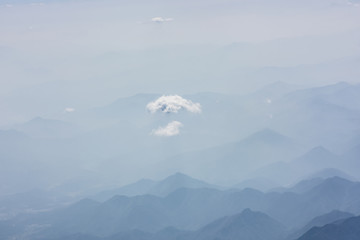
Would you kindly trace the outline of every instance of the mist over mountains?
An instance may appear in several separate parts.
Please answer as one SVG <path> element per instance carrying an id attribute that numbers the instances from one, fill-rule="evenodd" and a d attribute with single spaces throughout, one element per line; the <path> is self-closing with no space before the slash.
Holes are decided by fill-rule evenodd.
<path id="1" fill-rule="evenodd" d="M 41 0 L 34 2 L 19 0 L 0 0 L 0 240 L 215 240 L 249 239 L 254 240 L 360 239 L 360 46 L 360 2 L 356 0 L 256 0 L 201 0 L 189 1 Z"/>
<path id="2" fill-rule="evenodd" d="M 66 121 L 38 118 L 1 132 L 0 137 L 2 144 L 0 150 L 3 161 L 2 173 L 1 226 L 4 230 L 3 239 L 14 237 L 22 239 L 162 239 L 235 239 L 240 235 L 247 239 L 299 239 L 317 234 L 313 227 L 327 226 L 340 219 L 346 219 L 360 214 L 360 194 L 358 164 L 358 127 L 355 123 L 360 120 L 360 113 L 356 108 L 350 109 L 331 98 L 337 105 L 326 100 L 339 91 L 349 91 L 354 86 L 342 83 L 316 88 L 296 90 L 285 84 L 276 83 L 247 96 L 207 93 L 183 96 L 201 104 L 201 113 L 195 114 L 180 107 L 177 113 L 152 113 L 146 110 L 146 104 L 162 95 L 142 94 L 118 100 L 108 105 L 83 112 L 74 112 Z M 153 136 L 151 130 L 175 120 L 184 124 L 177 136 L 167 137 Z M 289 122 L 295 123 L 301 119 L 302 113 L 308 120 L 309 131 L 300 132 L 298 128 L 290 128 Z M 320 119 L 319 107 L 311 99 L 322 102 Z M 239 125 L 254 127 L 237 130 Z M 322 137 L 318 131 L 330 131 Z M 249 104 L 254 104 L 257 108 L 249 109 Z M 328 137 L 341 134 L 342 138 Z M 288 114 L 295 109 L 297 114 Z M 81 120 L 87 123 L 80 126 Z"/>

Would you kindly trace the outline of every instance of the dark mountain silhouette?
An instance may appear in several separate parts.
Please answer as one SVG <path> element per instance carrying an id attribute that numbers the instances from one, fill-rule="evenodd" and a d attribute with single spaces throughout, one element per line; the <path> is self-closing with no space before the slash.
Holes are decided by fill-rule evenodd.
<path id="1" fill-rule="evenodd" d="M 337 210 L 344 211 L 355 214 L 360 212 L 360 183 L 354 182 L 337 177 L 333 177 L 325 180 L 307 191 L 301 193 L 287 192 L 275 192 L 263 193 L 257 190 L 251 189 L 222 191 L 208 188 L 181 188 L 169 194 L 165 198 L 151 195 L 143 195 L 131 197 L 121 196 L 116 196 L 102 203 L 87 199 L 81 201 L 66 208 L 40 214 L 38 218 L 34 218 L 34 216 L 18 218 L 14 223 L 18 226 L 25 226 L 31 224 L 47 225 L 49 227 L 40 233 L 45 237 L 55 237 L 61 233 L 67 235 L 79 233 L 103 237 L 110 236 L 122 232 L 128 232 L 136 229 L 146 232 L 157 232 L 169 226 L 189 231 L 196 230 L 210 222 L 225 216 L 230 216 L 247 208 L 262 212 L 289 228 L 300 228 L 316 217 Z"/>
<path id="2" fill-rule="evenodd" d="M 281 239 L 284 235 L 285 231 L 285 227 L 278 222 L 263 213 L 251 211 L 250 209 L 245 209 L 242 213 L 228 217 L 221 218 L 207 225 L 194 233 L 194 237 L 190 238 L 196 240 L 234 240 L 240 238 L 246 240 L 276 240 Z"/>
<path id="3" fill-rule="evenodd" d="M 168 227 L 154 233 L 146 232 L 138 230 L 135 230 L 120 232 L 111 236 L 103 238 L 85 234 L 73 234 L 68 236 L 64 236 L 63 238 L 77 240 L 89 239 L 114 240 L 124 239 L 129 240 L 208 240 L 237 240 L 241 235 L 241 239 L 248 240 L 277 240 L 282 239 L 286 232 L 285 227 L 275 220 L 263 213 L 250 210 L 251 209 L 246 209 L 239 214 L 220 218 L 206 225 L 195 231 L 183 231 L 172 227 Z M 60 240 L 60 238 L 55 238 L 51 240 Z"/>
<path id="4" fill-rule="evenodd" d="M 316 217 L 310 221 L 310 222 L 300 229 L 295 231 L 286 238 L 286 239 L 291 240 L 299 238 L 301 236 L 314 227 L 321 227 L 327 224 L 329 224 L 342 219 L 346 219 L 354 216 L 353 214 L 336 210 L 334 210 L 326 214 Z"/>
<path id="5" fill-rule="evenodd" d="M 297 240 L 356 240 L 360 239 L 360 217 L 352 217 L 347 219 L 338 221 L 330 224 L 328 224 L 322 227 L 315 227 L 311 229 L 299 238 Z"/>

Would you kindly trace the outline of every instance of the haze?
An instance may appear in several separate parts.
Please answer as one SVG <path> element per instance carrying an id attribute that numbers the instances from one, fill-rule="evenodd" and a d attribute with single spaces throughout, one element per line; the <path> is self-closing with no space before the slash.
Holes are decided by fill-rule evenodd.
<path id="1" fill-rule="evenodd" d="M 347 233 L 335 239 L 359 239 L 358 231 L 341 231 L 351 225 L 360 227 L 360 182 L 360 0 L 198 0 L 194 1 L 144 0 L 65 0 L 30 1 L 20 0 L 0 0 L 0 239 L 78 239 L 114 240 L 193 239 L 256 239 L 279 240 L 302 239 Z"/>

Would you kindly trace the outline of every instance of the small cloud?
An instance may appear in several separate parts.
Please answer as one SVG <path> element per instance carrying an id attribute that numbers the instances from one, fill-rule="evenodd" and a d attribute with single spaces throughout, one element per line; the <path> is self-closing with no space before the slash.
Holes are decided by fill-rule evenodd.
<path id="1" fill-rule="evenodd" d="M 180 129 L 183 125 L 181 122 L 177 121 L 173 121 L 164 127 L 159 127 L 158 129 L 154 129 L 151 133 L 152 135 L 159 136 L 163 136 L 167 137 L 174 136 L 178 135 L 180 133 Z"/>
<path id="2" fill-rule="evenodd" d="M 272 102 L 273 101 L 269 98 L 267 98 L 266 101 L 267 104 L 271 104 Z"/>
<path id="3" fill-rule="evenodd" d="M 5 4 L 5 6 L 9 8 L 13 7 L 13 5 L 11 4 Z"/>
<path id="4" fill-rule="evenodd" d="M 190 112 L 195 113 L 200 113 L 201 111 L 201 107 L 200 103 L 194 103 L 190 100 L 185 99 L 178 95 L 170 95 L 168 96 L 163 96 L 154 101 L 147 104 L 146 108 L 152 113 L 159 111 L 166 113 L 177 113 L 179 110 L 184 109 Z"/>
<path id="5" fill-rule="evenodd" d="M 159 23 L 170 22 L 175 20 L 172 18 L 155 17 L 151 19 L 152 22 Z"/>
<path id="6" fill-rule="evenodd" d="M 75 112 L 75 109 L 74 108 L 68 107 L 69 108 L 65 108 L 64 111 L 66 113 L 70 113 Z"/>
<path id="7" fill-rule="evenodd" d="M 32 6 L 44 6 L 44 3 L 40 2 L 34 2 L 29 4 Z"/>

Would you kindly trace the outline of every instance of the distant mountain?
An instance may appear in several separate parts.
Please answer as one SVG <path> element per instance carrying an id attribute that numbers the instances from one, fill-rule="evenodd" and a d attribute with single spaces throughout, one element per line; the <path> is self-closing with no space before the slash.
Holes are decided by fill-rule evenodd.
<path id="1" fill-rule="evenodd" d="M 348 138 L 354 137 L 354 131 L 358 129 L 356 122 L 360 119 L 359 107 L 356 105 L 358 97 L 355 93 L 349 93 L 348 97 L 343 97 L 342 93 L 346 95 L 347 89 L 358 88 L 345 82 L 314 88 L 304 89 L 295 91 L 288 94 L 279 99 L 273 109 L 273 115 L 276 120 L 272 122 L 271 128 L 280 130 L 287 135 L 296 139 L 301 142 L 308 144 L 308 146 L 322 145 L 337 152 L 343 152 L 347 147 Z M 295 125 L 299 127 L 294 128 Z"/>
<path id="2" fill-rule="evenodd" d="M 304 179 L 289 187 L 283 187 L 271 189 L 271 190 L 279 192 L 283 192 L 288 191 L 298 193 L 304 193 L 322 183 L 326 179 L 334 177 L 338 177 L 351 181 L 355 181 L 355 178 L 354 178 L 340 170 L 333 168 L 326 168 L 306 176 Z"/>
<path id="3" fill-rule="evenodd" d="M 146 105 L 151 101 L 155 100 L 156 98 L 162 96 L 159 94 L 137 94 L 129 97 L 120 98 L 109 104 L 104 106 L 95 108 L 90 110 L 93 116 L 98 117 L 105 117 L 110 118 L 108 117 L 115 118 L 132 119 L 141 115 L 146 115 Z"/>
<path id="4" fill-rule="evenodd" d="M 334 168 L 324 168 L 324 169 L 317 171 L 305 177 L 305 178 L 309 179 L 318 178 L 322 178 L 324 179 L 337 176 L 351 181 L 355 181 L 357 179 L 342 171 L 341 170 Z M 337 163 L 336 165 L 338 165 Z"/>
<path id="5" fill-rule="evenodd" d="M 319 207 L 318 211 L 328 209 L 336 209 L 348 212 L 355 213 L 360 212 L 360 206 L 356 202 L 360 200 L 360 182 L 352 182 L 348 180 L 338 177 L 333 177 L 325 180 L 320 184 L 305 193 L 306 198 L 311 202 L 316 203 L 322 202 L 323 203 L 317 207 Z M 323 200 L 328 199 L 325 201 Z"/>
<path id="6" fill-rule="evenodd" d="M 214 169 L 218 170 L 215 172 L 226 172 L 226 184 L 237 182 L 245 180 L 248 173 L 262 166 L 278 161 L 291 159 L 301 154 L 302 150 L 301 146 L 291 139 L 287 137 L 269 129 L 265 129 L 255 133 L 240 141 L 226 144 L 198 151 L 190 152 L 178 155 L 165 161 L 161 162 L 161 166 L 167 170 L 167 166 L 197 177 L 213 182 L 225 181 L 223 177 L 214 174 Z M 160 168 L 160 164 L 156 166 Z"/>
<path id="7" fill-rule="evenodd" d="M 341 157 L 320 146 L 313 148 L 304 154 L 296 158 L 291 161 L 285 162 L 277 162 L 264 167 L 259 169 L 248 175 L 254 178 L 262 177 L 267 178 L 273 181 L 289 185 L 302 179 L 308 179 L 310 174 L 313 174 L 315 170 L 316 172 L 321 171 L 327 168 L 336 168 L 342 164 Z"/>
<path id="8" fill-rule="evenodd" d="M 291 164 L 296 166 L 296 168 L 300 168 L 298 167 L 313 169 L 322 169 L 328 167 L 335 167 L 339 164 L 340 160 L 340 157 L 321 146 L 319 146 L 312 149 L 308 152 L 300 157 L 294 160 Z"/>
<path id="9" fill-rule="evenodd" d="M 146 194 L 156 183 L 155 181 L 148 179 L 143 179 L 134 183 L 115 189 L 103 191 L 99 193 L 92 197 L 96 200 L 100 201 L 104 201 L 116 195 L 133 196 Z"/>
<path id="10" fill-rule="evenodd" d="M 333 223 L 329 224 L 322 227 L 316 227 L 312 228 L 297 240 L 356 240 L 360 239 L 360 217 L 352 217 L 344 220 L 337 221 Z"/>
<path id="11" fill-rule="evenodd" d="M 327 224 L 329 224 L 342 219 L 346 219 L 354 216 L 353 214 L 336 210 L 334 210 L 326 214 L 316 217 L 313 219 L 307 224 L 305 226 L 289 235 L 286 239 L 291 240 L 297 239 L 312 228 L 315 227 L 321 227 Z"/>
<path id="12" fill-rule="evenodd" d="M 42 117 L 37 117 L 23 124 L 18 125 L 14 126 L 15 129 L 20 131 L 32 137 L 37 138 L 68 138 L 76 135 L 81 133 L 80 128 L 71 123 L 66 122 L 58 120 L 41 118 Z"/>
<path id="13" fill-rule="evenodd" d="M 159 181 L 156 185 L 152 187 L 148 193 L 151 194 L 159 196 L 165 196 L 174 191 L 181 188 L 190 188 L 194 189 L 199 188 L 212 188 L 216 189 L 219 187 L 204 182 L 188 176 L 184 174 L 178 172 L 173 175 L 170 176 L 161 181 Z"/>
<path id="14" fill-rule="evenodd" d="M 305 87 L 299 85 L 291 84 L 284 82 L 279 81 L 272 83 L 263 87 L 250 95 L 247 97 L 252 99 L 257 98 L 263 102 L 267 100 L 268 99 L 272 100 L 272 101 L 292 92 L 293 92 L 301 89 Z"/>
<path id="15" fill-rule="evenodd" d="M 112 197 L 115 195 L 119 195 L 132 196 L 148 194 L 159 196 L 165 196 L 174 191 L 181 188 L 217 188 L 219 187 L 204 182 L 193 178 L 186 175 L 178 172 L 160 181 L 155 181 L 147 179 L 143 179 L 135 183 L 127 185 L 123 187 L 115 189 L 102 192 L 94 196 L 93 198 L 100 201 L 103 201 Z"/>
<path id="16" fill-rule="evenodd" d="M 299 182 L 290 188 L 286 189 L 286 191 L 288 191 L 298 193 L 304 193 L 308 191 L 322 183 L 325 180 L 322 178 L 310 178 L 312 179 L 307 179 Z"/>
<path id="17" fill-rule="evenodd" d="M 279 186 L 279 184 L 269 179 L 263 178 L 255 178 L 251 179 L 245 180 L 233 186 L 233 188 L 240 189 L 251 188 L 259 190 L 265 192 L 272 189 L 280 187 Z"/>
<path id="18" fill-rule="evenodd" d="M 275 220 L 263 213 L 253 211 L 249 209 L 246 209 L 239 214 L 221 218 L 214 221 L 195 231 L 182 231 L 172 227 L 168 227 L 154 233 L 152 233 L 136 230 L 121 232 L 108 237 L 101 238 L 90 235 L 82 234 L 75 234 L 67 236 L 65 234 L 66 239 L 83 240 L 83 239 L 116 240 L 120 239 L 133 240 L 236 240 L 240 238 L 246 240 L 277 240 L 282 239 L 286 232 L 285 227 Z M 57 240 L 57 238 L 51 240 Z"/>
<path id="19" fill-rule="evenodd" d="M 301 89 L 290 93 L 285 97 L 289 100 L 296 101 L 302 101 L 311 99 L 315 97 L 317 98 L 320 97 L 325 97 L 343 90 L 348 88 L 352 85 L 346 82 L 339 82 L 334 84 L 318 87 L 305 89 Z"/>
<path id="20" fill-rule="evenodd" d="M 284 226 L 270 217 L 263 213 L 259 212 L 254 212 L 249 209 L 245 209 L 242 213 L 228 217 L 221 218 L 205 226 L 199 230 L 194 233 L 189 239 L 200 240 L 234 240 L 238 239 L 249 240 L 277 240 L 282 238 L 286 230 Z"/>
<path id="21" fill-rule="evenodd" d="M 289 228 L 300 228 L 316 217 L 336 210 L 345 211 L 351 213 L 360 213 L 360 183 L 334 177 L 325 180 L 316 186 L 303 193 L 283 192 L 273 192 L 265 193 L 252 189 L 222 191 L 208 188 L 201 188 L 193 189 L 181 188 L 164 197 L 159 197 L 151 195 L 144 195 L 132 197 L 116 196 L 102 203 L 90 200 L 82 200 L 64 209 L 41 214 L 37 217 L 25 216 L 13 221 L 18 227 L 36 223 L 42 225 L 47 224 L 48 228 L 38 233 L 47 238 L 54 237 L 61 233 L 68 235 L 79 233 L 105 237 L 121 232 L 126 232 L 136 229 L 146 232 L 156 232 L 169 226 L 189 231 L 193 231 L 221 217 L 229 216 L 248 208 L 263 212 Z"/>
<path id="22" fill-rule="evenodd" d="M 349 173 L 358 178 L 360 178 L 360 175 L 358 169 L 360 169 L 360 164 L 359 160 L 360 152 L 360 145 L 358 145 L 345 152 L 342 156 L 342 158 L 344 162 L 344 167 Z"/>
<path id="23" fill-rule="evenodd" d="M 324 98 L 329 102 L 336 105 L 345 107 L 349 109 L 358 110 L 360 110 L 360 105 L 354 103 L 359 103 L 360 101 L 360 84 L 356 84 L 358 85 L 349 85 L 345 87 L 338 90 L 332 93 L 325 97 Z"/>

